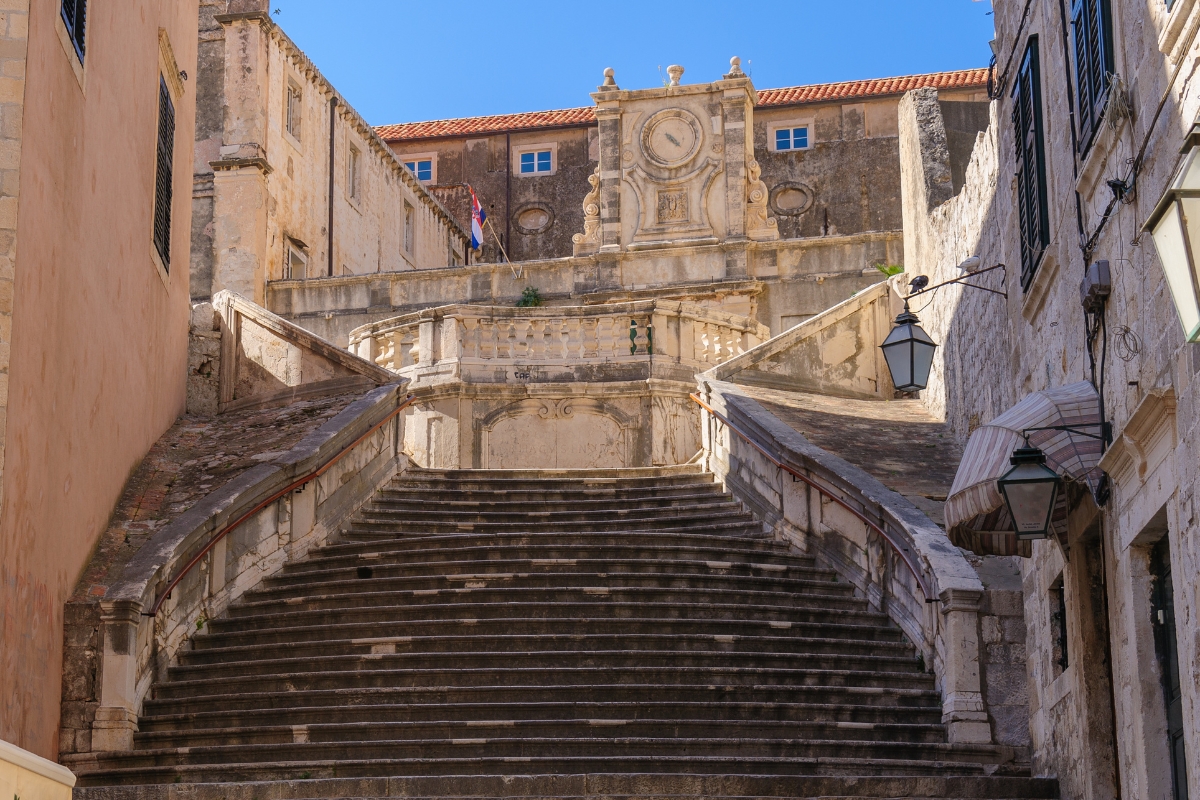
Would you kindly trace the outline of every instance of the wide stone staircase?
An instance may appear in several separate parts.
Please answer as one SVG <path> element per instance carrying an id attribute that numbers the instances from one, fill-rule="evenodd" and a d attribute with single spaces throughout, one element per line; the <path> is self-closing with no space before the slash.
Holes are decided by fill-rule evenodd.
<path id="1" fill-rule="evenodd" d="M 265 581 L 221 618 L 209 621 L 146 702 L 132 752 L 103 754 L 91 765 L 77 765 L 80 798 L 223 797 L 893 797 L 1056 798 L 1056 782 L 1032 778 L 1006 747 L 948 745 L 934 680 L 898 628 L 855 596 L 851 586 L 773 538 L 707 475 L 693 467 L 604 471 L 411 471 L 384 489 L 350 523 L 340 540 Z"/>

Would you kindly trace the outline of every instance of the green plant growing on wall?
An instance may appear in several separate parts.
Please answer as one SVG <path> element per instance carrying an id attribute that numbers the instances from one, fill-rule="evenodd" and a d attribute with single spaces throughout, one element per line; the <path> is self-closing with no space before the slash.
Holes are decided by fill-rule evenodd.
<path id="1" fill-rule="evenodd" d="M 538 289 L 531 286 L 525 288 L 520 299 L 517 303 L 517 307 L 539 307 L 543 305 L 543 300 Z"/>
<path id="2" fill-rule="evenodd" d="M 904 272 L 904 265 L 889 265 L 881 262 L 872 265 L 878 270 L 886 276 L 890 277 Z"/>

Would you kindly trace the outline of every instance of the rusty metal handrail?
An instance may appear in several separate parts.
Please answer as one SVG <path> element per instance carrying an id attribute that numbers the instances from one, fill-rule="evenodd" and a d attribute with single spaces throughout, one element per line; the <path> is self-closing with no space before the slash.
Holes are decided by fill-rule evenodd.
<path id="1" fill-rule="evenodd" d="M 777 458 L 760 445 L 748 434 L 740 429 L 727 418 L 714 409 L 696 394 L 692 393 L 689 397 L 728 428 L 736 433 L 749 444 L 778 468 L 813 488 L 855 516 L 888 543 L 911 572 L 923 594 L 926 603 L 936 603 L 939 599 L 932 595 L 925 581 L 913 562 L 908 552 L 909 548 L 893 539 L 884 529 L 839 497 L 830 489 L 815 481 Z"/>
<path id="2" fill-rule="evenodd" d="M 142 612 L 142 616 L 155 617 L 163 604 L 182 580 L 216 544 L 260 511 L 274 503 L 291 492 L 318 478 L 331 468 L 353 449 L 415 402 L 415 395 L 409 395 L 401 404 L 352 443 L 344 448 L 321 467 L 290 484 L 242 515 L 211 538 L 205 545 L 181 570 L 157 599 L 149 612 Z"/>

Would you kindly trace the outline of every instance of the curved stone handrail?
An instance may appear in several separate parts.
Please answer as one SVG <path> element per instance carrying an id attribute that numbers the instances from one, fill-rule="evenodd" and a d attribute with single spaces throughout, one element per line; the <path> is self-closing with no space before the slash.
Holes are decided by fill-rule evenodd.
<path id="1" fill-rule="evenodd" d="M 905 498 L 891 490 L 863 470 L 818 447 L 762 407 L 733 384 L 710 379 L 710 372 L 701 379 L 702 398 L 773 457 L 810 477 L 849 504 L 913 554 L 924 580 L 941 602 L 927 605 L 923 590 L 895 552 L 885 547 L 854 515 L 812 494 L 803 483 L 793 483 L 783 470 L 705 410 L 702 432 L 707 465 L 735 494 L 780 534 L 855 585 L 873 606 L 888 614 L 912 641 L 934 671 L 943 699 L 943 717 L 953 742 L 991 741 L 980 683 L 977 613 L 984 587 L 971 565 L 940 529 Z"/>
<path id="2" fill-rule="evenodd" d="M 349 350 L 394 372 L 447 363 L 577 364 L 637 361 L 658 356 L 703 369 L 734 358 L 769 338 L 769 329 L 752 319 L 681 301 L 648 300 L 595 306 L 519 308 L 463 305 L 450 305 L 392 318 L 358 328 L 350 333 Z"/>
<path id="3" fill-rule="evenodd" d="M 399 407 L 403 380 L 370 391 L 284 453 L 245 472 L 208 495 L 156 533 L 131 560 L 100 601 L 103 630 L 100 701 L 92 728 L 92 751 L 130 750 L 140 708 L 153 680 L 174 661 L 176 653 L 209 618 L 219 615 L 236 599 L 286 562 L 300 558 L 312 547 L 322 545 L 341 523 L 395 473 L 400 463 L 403 417 L 396 417 L 370 432 Z M 208 544 L 212 535 L 247 513 L 253 513 L 242 527 L 211 550 L 183 580 L 154 617 L 147 613 L 175 574 Z M 263 505 L 288 487 L 344 455 L 333 468 L 298 489 Z"/>

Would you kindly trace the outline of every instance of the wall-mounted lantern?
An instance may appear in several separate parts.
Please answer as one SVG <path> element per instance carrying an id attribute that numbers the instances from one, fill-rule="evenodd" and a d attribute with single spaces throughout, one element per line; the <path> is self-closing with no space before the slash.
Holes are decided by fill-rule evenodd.
<path id="1" fill-rule="evenodd" d="M 1143 228 L 1151 233 L 1187 342 L 1200 342 L 1200 254 L 1196 249 L 1200 244 L 1200 123 L 1193 126 L 1182 150 L 1185 156 L 1182 166 Z"/>
<path id="2" fill-rule="evenodd" d="M 896 318 L 894 327 L 881 346 L 894 386 L 898 391 L 907 392 L 922 390 L 927 386 L 935 350 L 938 346 L 920 326 L 918 317 L 910 311 L 907 300 L 903 312 Z"/>
<path id="3" fill-rule="evenodd" d="M 966 275 L 932 286 L 928 286 L 928 277 L 918 276 L 909 283 L 913 289 L 905 300 L 904 311 L 895 319 L 895 325 L 881 346 L 895 389 L 904 392 L 913 392 L 925 389 L 928 384 L 934 353 L 938 346 L 920 325 L 918 317 L 909 310 L 908 299 L 953 284 L 958 284 L 1007 297 L 1005 292 L 969 283 L 963 283 L 966 278 L 1004 268 L 1004 263 L 983 269 L 978 269 L 979 257 L 971 257 L 958 266 Z"/>
<path id="4" fill-rule="evenodd" d="M 1014 467 L 996 481 L 1011 515 L 1018 540 L 1044 539 L 1048 537 L 1060 485 L 1060 476 L 1047 467 L 1045 452 L 1026 443 L 1026 447 L 1015 449 L 1009 461 Z"/>

